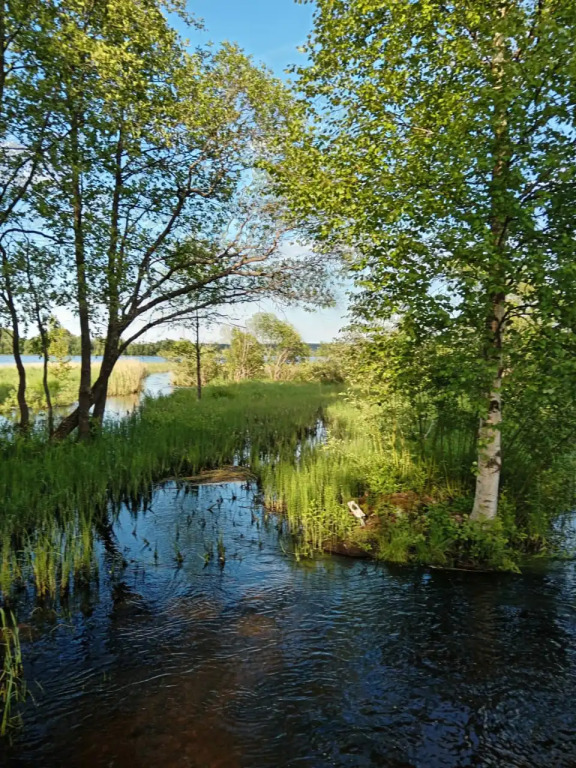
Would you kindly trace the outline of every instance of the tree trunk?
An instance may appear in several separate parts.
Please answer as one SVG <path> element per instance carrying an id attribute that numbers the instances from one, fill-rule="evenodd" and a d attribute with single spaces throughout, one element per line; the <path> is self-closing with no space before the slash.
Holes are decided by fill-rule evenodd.
<path id="1" fill-rule="evenodd" d="M 109 379 L 115 365 L 119 356 L 117 350 L 115 354 L 110 353 L 110 357 L 106 360 L 103 360 L 99 375 L 97 379 L 92 387 L 90 395 L 90 405 L 99 403 L 99 408 L 103 417 L 106 400 Z M 53 436 L 54 440 L 62 440 L 69 436 L 79 425 L 79 414 L 80 408 L 78 406 L 61 422 L 54 432 Z"/>
<path id="2" fill-rule="evenodd" d="M 78 308 L 81 342 L 81 354 L 80 377 L 78 401 L 78 439 L 82 441 L 90 438 L 91 376 L 91 346 L 87 280 L 84 246 L 83 217 L 83 208 L 79 154 L 79 122 L 77 114 L 73 114 L 71 122 L 71 136 L 73 157 L 72 166 L 72 191 L 73 219 Z"/>
<path id="3" fill-rule="evenodd" d="M 19 422 L 19 429 L 22 433 L 26 433 L 29 429 L 30 419 L 29 409 L 26 398 L 26 373 L 20 352 L 20 344 L 19 321 L 13 293 L 12 281 L 6 251 L 4 247 L 0 247 L 0 251 L 2 259 L 2 270 L 4 281 L 4 288 L 3 299 L 10 315 L 12 327 L 12 349 L 18 373 L 18 378 L 17 399 L 20 417 Z"/>
<path id="4" fill-rule="evenodd" d="M 6 53 L 7 49 L 6 36 L 6 5 L 5 0 L 0 0 L 0 108 L 1 110 L 4 103 L 4 93 L 6 78 Z"/>
<path id="5" fill-rule="evenodd" d="M 196 312 L 195 322 L 196 334 L 195 342 L 196 358 L 197 393 L 198 400 L 201 400 L 202 396 L 202 376 L 201 355 L 201 351 L 199 329 L 200 329 L 198 312 Z"/>
<path id="6" fill-rule="evenodd" d="M 500 395 L 501 379 L 497 377 L 494 381 L 493 389 L 491 396 L 490 411 L 487 418 L 481 421 L 479 433 L 479 445 L 478 468 L 474 505 L 471 520 L 492 519 L 496 517 L 498 509 L 498 502 L 501 467 L 501 436 L 500 425 L 502 420 L 501 411 L 501 399 Z"/>
<path id="7" fill-rule="evenodd" d="M 498 23 L 493 42 L 493 55 L 491 64 L 494 91 L 494 127 L 493 162 L 491 178 L 491 210 L 490 225 L 495 268 L 492 278 L 499 287 L 491 298 L 491 312 L 487 324 L 486 360 L 493 365 L 496 372 L 487 396 L 488 402 L 487 415 L 481 419 L 478 437 L 478 454 L 475 498 L 471 519 L 476 520 L 494 519 L 497 515 L 500 480 L 502 463 L 501 440 L 502 409 L 501 390 L 503 371 L 502 343 L 506 316 L 506 297 L 501 288 L 507 283 L 500 264 L 504 262 L 507 228 L 509 220 L 506 199 L 509 193 L 508 180 L 508 163 L 510 156 L 510 146 L 508 129 L 507 98 L 504 87 L 504 67 L 506 51 L 505 37 Z M 501 21 L 506 17 L 507 3 L 501 2 L 498 11 Z"/>
<path id="8" fill-rule="evenodd" d="M 12 327 L 13 335 L 12 339 L 13 343 L 13 353 L 18 373 L 18 379 L 17 400 L 20 414 L 19 429 L 22 433 L 26 433 L 29 429 L 30 420 L 29 409 L 26 398 L 26 373 L 20 352 L 20 338 L 18 324 L 18 320 L 13 303 L 11 300 L 11 307 Z"/>
<path id="9" fill-rule="evenodd" d="M 38 306 L 36 304 L 37 323 L 40 335 L 43 358 L 43 373 L 42 382 L 47 405 L 48 427 L 48 433 L 50 437 L 53 434 L 54 428 L 54 416 L 48 379 L 49 363 L 49 342 L 45 327 L 42 322 Z"/>
<path id="10" fill-rule="evenodd" d="M 92 402 L 94 403 L 93 420 L 97 426 L 101 426 L 103 422 L 107 398 L 109 380 L 119 356 L 118 345 L 119 347 L 119 335 L 116 329 L 113 329 L 109 326 L 103 357 L 98 378 L 96 381 L 92 390 Z"/>
<path id="11" fill-rule="evenodd" d="M 48 422 L 48 433 L 50 437 L 54 431 L 54 414 L 49 385 L 48 376 L 49 350 L 43 339 L 42 338 L 43 352 L 43 387 L 46 399 Z"/>
<path id="12" fill-rule="evenodd" d="M 53 433 L 52 438 L 55 440 L 62 440 L 69 436 L 78 427 L 79 419 L 79 409 L 77 406 L 70 414 L 61 421 Z"/>
<path id="13" fill-rule="evenodd" d="M 481 420 L 478 437 L 478 461 L 475 497 L 473 510 L 471 516 L 471 520 L 493 519 L 497 516 L 500 479 L 502 462 L 501 445 L 501 434 L 502 412 L 501 406 L 502 362 L 500 355 L 498 371 L 493 381 L 490 396 L 488 415 Z M 500 332 L 505 312 L 504 296 L 494 304 L 494 344 L 500 353 L 501 347 Z"/>
<path id="14" fill-rule="evenodd" d="M 17 399 L 20 415 L 19 428 L 22 433 L 28 432 L 30 422 L 29 409 L 26 398 L 26 372 L 22 360 L 19 347 L 19 339 L 18 322 L 17 317 L 13 316 L 12 320 L 13 326 L 13 352 L 18 372 L 19 380 L 17 394 Z"/>
<path id="15" fill-rule="evenodd" d="M 118 358 L 118 350 L 120 339 L 120 332 L 118 327 L 119 303 L 118 283 L 121 266 L 118 261 L 119 222 L 121 193 L 123 181 L 122 168 L 123 146 L 123 131 L 121 126 L 119 131 L 115 154 L 115 178 L 110 220 L 111 222 L 110 241 L 108 251 L 108 324 L 105 344 L 99 378 L 101 384 L 98 388 L 98 392 L 94 399 L 93 421 L 96 428 L 101 428 L 105 412 L 108 390 L 109 377 Z"/>
<path id="16" fill-rule="evenodd" d="M 105 413 L 107 399 L 108 385 L 108 379 L 106 379 L 94 400 L 94 405 L 92 422 L 95 429 L 99 429 L 102 426 Z"/>
<path id="17" fill-rule="evenodd" d="M 32 278 L 29 261 L 27 257 L 26 264 L 27 272 L 30 291 L 33 297 L 35 317 L 40 337 L 43 359 L 43 373 L 42 382 L 47 405 L 48 431 L 49 436 L 53 435 L 54 427 L 54 415 L 48 378 L 49 366 L 49 349 L 50 343 L 45 325 L 42 319 L 42 315 L 37 291 Z"/>

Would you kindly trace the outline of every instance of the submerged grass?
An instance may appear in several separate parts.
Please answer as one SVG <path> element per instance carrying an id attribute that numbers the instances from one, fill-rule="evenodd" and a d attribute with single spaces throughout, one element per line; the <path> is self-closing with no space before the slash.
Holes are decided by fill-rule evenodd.
<path id="1" fill-rule="evenodd" d="M 26 694 L 23 673 L 22 656 L 18 628 L 13 614 L 8 614 L 4 609 L 0 608 L 0 656 L 1 660 L 0 673 L 0 736 L 5 736 L 19 721 L 18 715 L 14 713 L 14 708 L 17 703 L 23 700 Z"/>

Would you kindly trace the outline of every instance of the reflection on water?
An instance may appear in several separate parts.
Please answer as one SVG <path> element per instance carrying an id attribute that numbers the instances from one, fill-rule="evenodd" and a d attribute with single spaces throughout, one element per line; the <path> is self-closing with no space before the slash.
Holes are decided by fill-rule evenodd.
<path id="1" fill-rule="evenodd" d="M 97 532 L 98 580 L 60 604 L 58 613 L 36 608 L 24 592 L 19 598 L 18 615 L 30 632 L 24 644 L 28 683 L 35 699 L 24 710 L 26 726 L 2 764 L 20 766 L 257 768 L 351 766 L 434 767 L 495 766 L 574 766 L 576 762 L 576 650 L 575 569 L 572 563 L 552 567 L 545 573 L 489 576 L 400 568 L 338 558 L 296 562 L 282 526 L 259 507 L 254 489 L 238 484 L 192 488 L 171 483 L 156 490 L 146 511 L 122 510 L 112 526 L 103 521 Z"/>
<path id="2" fill-rule="evenodd" d="M 160 372 L 149 375 L 146 379 L 144 387 L 141 393 L 124 396 L 108 397 L 106 404 L 105 420 L 115 421 L 129 415 L 142 401 L 144 397 L 155 397 L 170 393 L 173 389 L 170 372 Z M 18 415 L 16 410 L 10 415 L 0 414 L 0 427 L 11 427 Z M 33 415 L 35 428 L 45 429 L 47 413 L 42 411 Z M 56 422 L 67 415 L 77 406 L 75 402 L 72 406 L 54 408 Z"/>
<path id="3" fill-rule="evenodd" d="M 139 405 L 144 397 L 156 397 L 162 395 L 168 394 L 172 391 L 171 376 L 170 372 L 162 372 L 149 375 L 146 379 L 144 388 L 142 393 L 127 396 L 117 397 L 111 397 L 107 399 L 105 418 L 111 420 L 116 420 L 125 416 L 133 412 L 135 408 Z"/>

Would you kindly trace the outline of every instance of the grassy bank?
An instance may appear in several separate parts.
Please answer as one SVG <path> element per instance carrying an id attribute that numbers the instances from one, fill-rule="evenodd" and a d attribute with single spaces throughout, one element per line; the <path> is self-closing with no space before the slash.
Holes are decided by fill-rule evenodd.
<path id="1" fill-rule="evenodd" d="M 49 445 L 41 436 L 4 442 L 0 449 L 0 496 L 3 500 L 0 524 L 20 523 L 25 527 L 46 518 L 87 512 L 109 500 L 119 502 L 149 489 L 151 483 L 163 477 L 187 474 L 239 460 L 256 465 L 280 443 L 286 451 L 294 449 L 304 431 L 315 425 L 322 408 L 335 397 L 335 389 L 318 385 L 284 385 L 260 383 L 244 383 L 223 387 L 207 387 L 203 400 L 198 402 L 193 390 L 180 390 L 169 396 L 146 400 L 145 407 L 119 423 L 108 425 L 96 441 L 86 445 L 69 442 Z"/>
<path id="2" fill-rule="evenodd" d="M 108 392 L 109 396 L 125 396 L 141 392 L 147 377 L 153 373 L 171 371 L 172 365 L 168 362 L 143 363 L 133 360 L 121 360 L 116 366 L 110 379 Z M 62 407 L 71 405 L 77 401 L 80 372 L 80 364 L 74 362 L 62 367 L 51 363 L 49 369 L 49 386 L 54 407 Z M 16 394 L 18 383 L 17 369 L 11 365 L 0 365 L 0 412 L 8 412 L 17 407 Z M 42 363 L 26 364 L 28 404 L 35 410 L 41 410 L 47 407 L 43 385 L 43 374 Z M 100 364 L 95 362 L 92 366 L 92 376 L 93 380 L 98 376 Z"/>
<path id="3" fill-rule="evenodd" d="M 249 466 L 260 481 L 268 508 L 285 515 L 300 541 L 300 551 L 307 554 L 345 542 L 381 559 L 398 563 L 424 563 L 447 567 L 481 567 L 514 570 L 523 551 L 541 547 L 543 532 L 519 525 L 517 511 L 503 496 L 499 520 L 488 525 L 469 522 L 474 476 L 462 470 L 470 465 L 470 441 L 455 428 L 424 446 L 408 438 L 401 411 L 346 400 L 337 387 L 314 384 L 248 382 L 206 387 L 203 400 L 197 401 L 194 390 L 180 390 L 167 397 L 147 400 L 143 408 L 121 422 L 107 425 L 95 442 L 48 444 L 40 434 L 0 442 L 0 550 L 0 589 L 6 596 L 14 582 L 32 577 L 39 597 L 67 589 L 73 579 L 89 577 L 94 568 L 92 545 L 94 523 L 107 511 L 125 502 L 137 507 L 149 496 L 153 482 L 169 477 L 186 477 L 204 470 L 237 463 Z M 364 528 L 350 515 L 346 503 L 355 499 L 368 516 Z M 317 435 L 320 416 L 328 428 L 321 441 Z"/>
<path id="4" fill-rule="evenodd" d="M 470 471 L 470 440 L 457 427 L 438 436 L 431 433 L 425 445 L 410 437 L 401 411 L 346 399 L 337 387 L 314 384 L 245 382 L 223 386 L 209 385 L 199 402 L 193 390 L 180 390 L 167 397 L 147 400 L 143 408 L 119 423 L 109 424 L 95 442 L 48 444 L 40 434 L 0 442 L 0 547 L 2 551 L 0 589 L 6 594 L 23 569 L 33 573 L 38 595 L 53 594 L 59 586 L 66 588 L 74 574 L 89 575 L 94 567 L 91 542 L 93 522 L 105 511 L 124 502 L 137 506 L 149 496 L 153 482 L 169 477 L 183 477 L 231 464 L 249 465 L 260 481 L 269 508 L 286 516 L 293 531 L 298 533 L 302 552 L 318 551 L 344 541 L 382 559 L 398 563 L 424 563 L 447 567 L 482 567 L 514 570 L 522 553 L 544 548 L 546 519 L 540 513 L 523 518 L 503 493 L 500 516 L 494 523 L 476 524 L 469 522 L 474 478 Z M 364 528 L 350 515 L 346 504 L 355 499 L 368 516 Z M 322 440 L 316 437 L 320 416 L 328 428 Z M 556 503 L 567 504 L 574 488 L 565 483 L 565 496 Z"/>
<path id="5" fill-rule="evenodd" d="M 347 400 L 338 387 L 315 384 L 248 382 L 207 386 L 200 402 L 192 390 L 179 390 L 169 396 L 146 400 L 143 408 L 120 422 L 108 424 L 91 444 L 68 441 L 51 445 L 40 434 L 0 441 L 0 599 L 9 603 L 21 587 L 27 587 L 42 607 L 47 600 L 51 610 L 66 611 L 70 594 L 92 584 L 99 568 L 94 545 L 95 537 L 113 542 L 111 523 L 121 503 L 136 511 L 146 505 L 155 482 L 170 478 L 185 478 L 232 464 L 247 466 L 260 483 L 266 507 L 287 519 L 295 539 L 297 554 L 306 555 L 325 549 L 337 551 L 343 547 L 391 562 L 514 570 L 533 533 L 517 524 L 516 510 L 503 498 L 499 520 L 489 524 L 472 524 L 467 517 L 471 507 L 471 478 L 464 470 L 471 450 L 465 431 L 455 427 L 421 444 L 410 436 L 402 409 Z M 10 707 L 18 701 L 21 667 L 17 632 L 4 615 L 5 671 L 0 676 L 0 707 L 10 719 Z M 368 516 L 364 528 L 348 513 L 347 502 L 354 499 Z M 124 567 L 122 554 L 118 553 L 119 568 Z"/>
<path id="6" fill-rule="evenodd" d="M 292 527 L 302 532 L 302 553 L 326 548 L 338 551 L 344 542 L 348 550 L 364 551 L 374 557 L 393 563 L 417 563 L 447 567 L 516 570 L 525 554 L 545 553 L 550 522 L 555 512 L 566 511 L 574 501 L 574 483 L 567 480 L 576 473 L 576 462 L 559 467 L 555 481 L 564 476 L 561 492 L 552 497 L 544 486 L 552 483 L 551 472 L 535 479 L 534 488 L 546 491 L 550 505 L 545 515 L 540 508 L 522 506 L 514 494 L 515 464 L 512 456 L 497 519 L 491 522 L 475 523 L 469 520 L 473 499 L 474 477 L 470 470 L 473 444 L 465 429 L 453 428 L 439 437 L 432 432 L 424 442 L 406 436 L 411 432 L 403 421 L 404 413 L 387 405 L 383 407 L 341 399 L 329 405 L 326 412 L 327 440 L 323 445 L 306 445 L 296 459 L 286 456 L 263 467 L 261 472 L 268 506 L 287 515 Z M 346 505 L 349 500 L 357 501 L 367 516 L 364 528 L 350 514 Z M 538 503 L 537 492 L 530 503 Z"/>

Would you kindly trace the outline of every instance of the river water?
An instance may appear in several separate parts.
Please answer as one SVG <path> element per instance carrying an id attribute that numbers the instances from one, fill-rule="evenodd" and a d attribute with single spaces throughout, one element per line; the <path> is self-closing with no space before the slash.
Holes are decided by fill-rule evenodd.
<path id="1" fill-rule="evenodd" d="M 576 570 L 571 562 L 517 575 L 487 575 L 405 568 L 335 557 L 298 561 L 284 527 L 261 508 L 255 489 L 239 483 L 194 487 L 169 483 L 155 489 L 147 511 L 122 510 L 111 528 L 100 531 L 98 542 L 99 575 L 92 585 L 74 596 L 56 612 L 35 608 L 24 593 L 18 606 L 30 696 L 23 712 L 25 727 L 0 762 L 10 766 L 106 768 L 276 768 L 283 766 L 311 768 L 381 766 L 393 768 L 464 768 L 468 766 L 567 768 L 576 766 Z"/>

